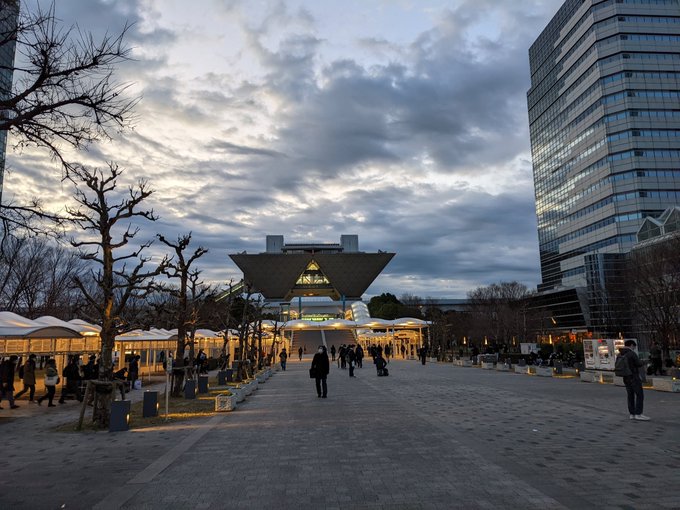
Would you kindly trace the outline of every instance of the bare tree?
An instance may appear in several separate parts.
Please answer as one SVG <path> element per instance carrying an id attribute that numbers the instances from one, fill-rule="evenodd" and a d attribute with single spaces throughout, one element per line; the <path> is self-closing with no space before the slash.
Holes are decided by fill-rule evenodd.
<path id="1" fill-rule="evenodd" d="M 521 337 L 525 335 L 526 302 L 530 294 L 526 286 L 517 282 L 500 282 L 484 287 L 480 287 L 468 293 L 476 323 L 475 328 L 477 336 L 486 336 L 491 337 L 492 341 L 498 343 L 508 344 L 512 337 Z"/>
<path id="2" fill-rule="evenodd" d="M 175 357 L 177 370 L 173 371 L 174 378 L 173 395 L 180 396 L 185 374 L 185 368 L 183 364 L 184 353 L 187 342 L 187 334 L 188 328 L 192 340 L 195 330 L 191 330 L 189 327 L 196 322 L 196 311 L 195 304 L 201 296 L 197 295 L 198 287 L 198 277 L 200 273 L 192 270 L 192 264 L 209 250 L 199 246 L 190 256 L 185 253 L 191 242 L 191 233 L 177 237 L 177 242 L 170 241 L 162 235 L 157 235 L 160 242 L 171 248 L 174 252 L 162 271 L 169 279 L 179 279 L 179 286 L 168 290 L 177 300 L 176 317 L 176 324 L 178 331 L 178 337 Z M 191 342 L 192 355 L 190 357 L 190 364 L 193 360 L 193 342 Z"/>
<path id="3" fill-rule="evenodd" d="M 132 111 L 139 98 L 127 95 L 128 84 L 116 82 L 114 75 L 116 66 L 128 60 L 130 51 L 123 41 L 130 27 L 126 25 L 119 33 L 104 35 L 100 40 L 74 26 L 63 27 L 55 14 L 55 2 L 46 8 L 24 9 L 19 12 L 19 0 L 0 0 L 0 52 L 17 55 L 13 63 L 0 65 L 0 73 L 14 77 L 14 82 L 0 80 L 0 139 L 13 133 L 17 148 L 36 147 L 47 149 L 51 156 L 67 169 L 71 166 L 65 156 L 65 149 L 83 149 L 93 142 L 110 139 L 114 132 L 128 127 L 133 120 Z M 55 226 L 44 227 L 41 222 L 58 220 L 57 215 L 45 212 L 37 199 L 28 204 L 2 203 L 2 183 L 5 166 L 3 153 L 0 163 L 0 218 L 6 234 L 10 225 L 27 226 L 30 233 L 50 233 Z"/>
<path id="4" fill-rule="evenodd" d="M 72 281 L 73 276 L 84 269 L 84 263 L 80 261 L 76 253 L 65 249 L 51 239 L 43 237 L 39 238 L 12 237 L 7 239 L 0 253 L 0 309 L 15 312 L 32 318 L 41 315 L 52 315 L 62 318 L 70 318 L 74 303 L 78 301 L 79 294 L 74 288 Z"/>
<path id="5" fill-rule="evenodd" d="M 128 187 L 127 193 L 118 193 L 117 184 L 122 172 L 113 162 L 103 169 L 90 169 L 83 166 L 72 166 L 65 177 L 75 186 L 74 197 L 78 207 L 67 207 L 67 213 L 74 224 L 85 234 L 84 238 L 73 239 L 70 244 L 79 249 L 80 258 L 93 263 L 94 267 L 86 274 L 76 276 L 75 282 L 95 315 L 94 319 L 101 327 L 101 351 L 99 381 L 112 381 L 113 360 L 112 353 L 116 335 L 133 328 L 132 320 L 125 317 L 126 308 L 131 300 L 142 298 L 152 290 L 150 279 L 160 273 L 166 261 L 152 271 L 145 271 L 144 267 L 151 259 L 141 254 L 151 243 L 145 242 L 123 254 L 119 254 L 120 250 L 129 244 L 139 232 L 139 228 L 131 225 L 132 220 L 156 221 L 156 217 L 152 210 L 139 210 L 140 205 L 153 193 L 145 181 L 139 181 L 136 185 Z M 97 402 L 101 403 L 95 408 L 93 419 L 101 427 L 109 426 L 111 393 Z M 96 285 L 88 284 L 89 277 Z"/>
<path id="6" fill-rule="evenodd" d="M 666 356 L 671 346 L 677 348 L 680 335 L 680 235 L 676 234 L 643 245 L 632 251 L 627 272 L 627 280 L 635 314 L 634 321 L 638 326 L 638 333 L 659 341 Z"/>

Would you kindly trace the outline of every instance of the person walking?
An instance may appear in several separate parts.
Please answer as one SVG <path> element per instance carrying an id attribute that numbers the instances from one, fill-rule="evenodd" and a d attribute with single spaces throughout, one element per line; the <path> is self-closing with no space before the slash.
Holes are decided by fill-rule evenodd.
<path id="1" fill-rule="evenodd" d="M 20 407 L 15 404 L 14 391 L 14 385 L 15 369 L 18 358 L 16 355 L 12 355 L 0 365 L 0 403 L 4 397 L 9 401 L 10 407 L 12 410 Z"/>
<path id="2" fill-rule="evenodd" d="M 83 366 L 83 380 L 93 380 L 98 378 L 98 367 L 96 364 L 96 356 L 93 354 L 88 357 L 88 363 Z"/>
<path id="3" fill-rule="evenodd" d="M 392 348 L 390 344 L 388 344 L 385 346 L 384 353 L 386 362 L 389 363 L 389 359 L 392 352 Z"/>
<path id="4" fill-rule="evenodd" d="M 623 347 L 619 349 L 619 354 L 616 359 L 615 364 L 615 374 L 622 377 L 627 393 L 627 401 L 630 420 L 648 421 L 651 419 L 643 414 L 644 397 L 642 383 L 639 370 L 645 364 L 639 358 L 634 349 L 638 346 L 634 340 L 626 340 Z"/>
<path id="5" fill-rule="evenodd" d="M 656 342 L 652 342 L 650 349 L 650 359 L 652 367 L 652 371 L 651 375 L 657 375 L 662 376 L 663 374 L 662 351 Z"/>
<path id="6" fill-rule="evenodd" d="M 315 352 L 310 370 L 310 374 L 315 378 L 316 391 L 319 398 L 327 398 L 327 377 L 329 373 L 329 368 L 330 364 L 326 349 L 324 346 L 320 346 L 316 354 Z"/>
<path id="7" fill-rule="evenodd" d="M 349 369 L 349 378 L 355 377 L 354 373 L 354 369 L 356 361 L 356 355 L 353 348 L 353 345 L 350 345 L 347 349 L 345 357 L 346 357 L 346 363 Z"/>
<path id="8" fill-rule="evenodd" d="M 60 381 L 56 367 L 56 363 L 54 359 L 49 359 L 46 363 L 45 381 L 44 381 L 46 392 L 46 394 L 40 397 L 37 402 L 40 406 L 43 400 L 48 399 L 48 407 L 56 407 L 53 402 L 54 397 L 56 393 L 56 387 Z"/>
<path id="9" fill-rule="evenodd" d="M 36 354 L 30 354 L 28 359 L 24 364 L 20 370 L 20 376 L 23 382 L 23 389 L 14 396 L 15 400 L 23 395 L 27 391 L 29 391 L 29 401 L 34 402 L 36 378 L 35 379 L 36 359 Z"/>
<path id="10" fill-rule="evenodd" d="M 332 358 L 331 361 L 335 361 L 336 355 L 336 350 L 334 345 L 332 345 L 330 350 Z"/>
<path id="11" fill-rule="evenodd" d="M 133 355 L 132 359 L 130 360 L 128 372 L 128 380 L 130 383 L 130 390 L 134 390 L 135 382 L 139 377 L 139 361 L 142 357 L 138 355 Z M 197 363 L 197 369 L 200 369 L 200 360 L 198 365 Z"/>
<path id="12" fill-rule="evenodd" d="M 344 369 L 346 368 L 346 357 L 347 347 L 343 344 L 342 344 L 339 350 L 338 355 L 339 364 L 339 368 Z"/>
<path id="13" fill-rule="evenodd" d="M 298 350 L 299 360 L 302 361 L 303 353 L 303 349 L 301 345 Z"/>
<path id="14" fill-rule="evenodd" d="M 288 355 L 287 354 L 286 348 L 284 347 L 279 355 L 282 372 L 286 370 L 286 364 Z"/>
<path id="15" fill-rule="evenodd" d="M 423 365 L 427 364 L 426 363 L 427 351 L 427 346 L 425 345 L 424 344 L 420 350 L 420 356 L 422 364 Z"/>
<path id="16" fill-rule="evenodd" d="M 356 360 L 356 364 L 358 368 L 363 368 L 363 363 L 364 351 L 361 345 L 360 344 L 356 346 L 355 354 Z"/>
<path id="17" fill-rule="evenodd" d="M 60 404 L 65 404 L 65 397 L 70 394 L 74 394 L 81 403 L 83 399 L 79 384 L 80 378 L 81 380 L 78 364 L 78 356 L 70 356 L 68 365 L 63 369 L 62 374 L 66 381 L 65 385 L 63 386 L 59 401 Z"/>
<path id="18" fill-rule="evenodd" d="M 402 342 L 401 349 L 400 347 L 402 358 L 405 359 L 406 357 L 406 348 L 404 344 Z"/>

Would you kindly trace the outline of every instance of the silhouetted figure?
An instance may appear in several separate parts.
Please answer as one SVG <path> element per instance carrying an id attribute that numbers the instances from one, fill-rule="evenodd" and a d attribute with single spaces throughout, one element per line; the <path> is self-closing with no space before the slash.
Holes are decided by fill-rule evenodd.
<path id="1" fill-rule="evenodd" d="M 330 364 L 326 349 L 324 346 L 320 346 L 317 353 L 315 353 L 312 361 L 311 370 L 315 380 L 317 396 L 321 398 L 327 398 L 327 379 Z"/>

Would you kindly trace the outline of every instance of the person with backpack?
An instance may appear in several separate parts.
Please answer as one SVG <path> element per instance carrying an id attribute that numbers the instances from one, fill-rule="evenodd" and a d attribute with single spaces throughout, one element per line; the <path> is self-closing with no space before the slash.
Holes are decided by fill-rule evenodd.
<path id="1" fill-rule="evenodd" d="M 353 349 L 353 345 L 350 345 L 345 352 L 346 365 L 348 366 L 349 370 L 349 378 L 355 377 L 354 372 L 355 365 L 356 361 L 356 355 Z"/>
<path id="2" fill-rule="evenodd" d="M 635 341 L 629 339 L 624 342 L 624 347 L 619 349 L 619 354 L 615 361 L 615 375 L 622 377 L 627 393 L 628 408 L 631 420 L 648 421 L 651 419 L 643 414 L 644 394 L 639 369 L 644 366 L 644 362 L 640 360 L 634 349 L 638 346 Z"/>
<path id="3" fill-rule="evenodd" d="M 34 402 L 36 380 L 35 376 L 36 362 L 36 354 L 30 354 L 28 360 L 19 368 L 19 376 L 22 380 L 23 384 L 23 389 L 14 396 L 17 399 L 29 390 L 29 401 Z"/>

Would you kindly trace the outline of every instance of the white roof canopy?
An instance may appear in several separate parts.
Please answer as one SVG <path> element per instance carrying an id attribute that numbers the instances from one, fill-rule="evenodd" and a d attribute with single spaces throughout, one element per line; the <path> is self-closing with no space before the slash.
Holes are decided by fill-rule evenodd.
<path id="1" fill-rule="evenodd" d="M 43 338 L 80 338 L 81 336 L 76 327 L 70 324 L 55 318 L 53 323 L 36 320 L 27 319 L 17 314 L 10 312 L 0 312 L 0 338 L 18 339 Z"/>

